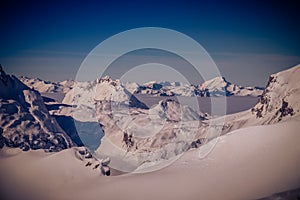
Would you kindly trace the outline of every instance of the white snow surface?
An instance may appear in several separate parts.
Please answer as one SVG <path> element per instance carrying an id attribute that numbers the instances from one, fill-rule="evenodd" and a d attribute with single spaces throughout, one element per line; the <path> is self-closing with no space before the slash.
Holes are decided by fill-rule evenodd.
<path id="1" fill-rule="evenodd" d="M 298 132 L 300 121 L 298 117 L 288 121 L 272 125 L 256 126 L 237 130 L 219 138 L 215 147 L 207 157 L 199 159 L 198 155 L 202 148 L 188 151 L 178 160 L 170 166 L 156 172 L 141 174 L 127 174 L 119 176 L 105 177 L 99 175 L 99 171 L 85 167 L 85 163 L 74 157 L 75 149 L 69 149 L 53 154 L 47 154 L 40 151 L 18 152 L 1 149 L 0 164 L 1 181 L 0 188 L 2 196 L 11 199 L 56 199 L 72 200 L 81 199 L 102 199 L 119 200 L 142 199 L 146 200 L 163 199 L 181 200 L 186 199 L 192 200 L 205 199 L 256 199 L 276 193 L 300 187 L 300 139 Z"/>

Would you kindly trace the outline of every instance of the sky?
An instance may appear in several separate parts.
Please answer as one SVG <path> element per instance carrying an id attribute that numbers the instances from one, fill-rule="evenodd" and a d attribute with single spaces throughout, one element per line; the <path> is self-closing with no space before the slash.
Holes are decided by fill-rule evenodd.
<path id="1" fill-rule="evenodd" d="M 245 86 L 265 86 L 270 75 L 300 63 L 300 28 L 299 5 L 292 1 L 284 1 L 280 3 L 273 1 L 177 1 L 93 1 L 23 1 L 5 0 L 0 3 L 1 7 L 0 18 L 1 22 L 0 53 L 0 62 L 6 72 L 19 76 L 23 75 L 31 77 L 38 77 L 46 80 L 59 81 L 67 79 L 74 79 L 81 64 L 89 52 L 106 39 L 121 32 L 131 29 L 143 27 L 162 27 L 178 31 L 192 38 L 202 45 L 212 58 L 218 67 L 221 73 L 228 81 Z M 126 56 L 136 59 L 147 56 L 152 56 L 154 60 L 158 56 L 148 51 L 142 51 L 138 53 L 132 53 Z M 156 76 L 167 77 L 166 70 L 159 70 L 158 64 L 155 68 Z M 161 53 L 159 62 L 163 56 L 167 60 L 177 60 L 177 56 L 171 56 L 167 53 Z M 113 73 L 118 73 L 125 64 L 120 57 L 119 65 L 115 66 Z M 147 80 L 147 72 L 140 81 Z M 183 70 L 187 67 L 183 65 Z"/>

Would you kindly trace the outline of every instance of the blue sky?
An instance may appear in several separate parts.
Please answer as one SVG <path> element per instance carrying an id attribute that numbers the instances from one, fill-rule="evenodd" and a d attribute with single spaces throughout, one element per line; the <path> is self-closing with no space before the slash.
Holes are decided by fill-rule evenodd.
<path id="1" fill-rule="evenodd" d="M 156 1 L 74 1 L 1 1 L 1 38 L 0 62 L 6 71 L 18 75 L 23 75 L 57 81 L 67 79 L 73 79 L 81 63 L 87 54 L 102 41 L 115 34 L 129 29 L 152 26 L 173 29 L 181 32 L 196 40 L 205 48 L 215 61 L 221 72 L 229 81 L 243 85 L 265 85 L 269 75 L 292 66 L 300 62 L 300 27 L 299 6 L 295 3 L 287 1 L 280 3 L 268 1 Z"/>

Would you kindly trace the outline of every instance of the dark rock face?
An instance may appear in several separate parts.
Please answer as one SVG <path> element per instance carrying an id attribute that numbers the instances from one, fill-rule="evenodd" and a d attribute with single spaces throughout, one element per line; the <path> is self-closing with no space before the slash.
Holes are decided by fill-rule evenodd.
<path id="1" fill-rule="evenodd" d="M 269 107 L 270 100 L 270 96 L 269 93 L 271 92 L 270 89 L 272 86 L 272 84 L 276 83 L 276 78 L 274 76 L 270 76 L 269 79 L 268 83 L 265 90 L 263 92 L 259 100 L 257 106 L 251 109 L 252 113 L 256 115 L 256 118 L 261 118 L 265 115 L 262 113 L 266 113 Z"/>
<path id="2" fill-rule="evenodd" d="M 128 149 L 132 148 L 134 146 L 134 142 L 135 143 L 132 135 L 128 135 L 128 133 L 126 132 L 124 132 L 123 139 L 123 141 Z"/>
<path id="3" fill-rule="evenodd" d="M 293 109 L 294 108 L 288 107 L 288 102 L 287 102 L 283 100 L 282 99 L 282 104 L 281 108 L 277 111 L 280 116 L 279 115 L 279 120 L 280 122 L 282 118 L 288 115 L 293 116 L 295 113 Z"/>
<path id="4" fill-rule="evenodd" d="M 156 90 L 160 90 L 163 86 L 160 84 L 154 83 L 153 85 L 153 89 Z"/>
<path id="5" fill-rule="evenodd" d="M 191 143 L 190 148 L 197 148 L 201 146 L 201 145 L 206 143 L 209 141 L 205 138 L 200 138 L 196 140 Z"/>
<path id="6" fill-rule="evenodd" d="M 145 104 L 138 100 L 135 96 L 130 94 L 128 91 L 125 92 L 129 93 L 128 95 L 130 95 L 129 105 L 130 107 L 134 107 L 144 109 L 148 109 L 148 108 Z"/>

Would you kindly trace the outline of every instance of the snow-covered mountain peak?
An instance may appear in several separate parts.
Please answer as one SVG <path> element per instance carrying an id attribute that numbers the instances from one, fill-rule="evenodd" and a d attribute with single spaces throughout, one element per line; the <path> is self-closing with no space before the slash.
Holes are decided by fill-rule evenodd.
<path id="1" fill-rule="evenodd" d="M 300 113 L 300 87 L 299 83 L 300 71 L 300 65 L 296 65 L 296 66 L 287 70 L 274 74 L 270 76 L 269 81 L 266 88 L 263 93 L 259 101 L 252 110 L 252 113 L 258 118 L 263 118 L 266 123 L 270 123 L 288 119 L 289 118 Z"/>
<path id="2" fill-rule="evenodd" d="M 297 65 L 291 68 L 284 71 L 279 72 L 270 76 L 273 78 L 276 78 L 278 83 L 279 82 L 280 82 L 287 86 L 285 87 L 293 88 L 291 87 L 295 88 L 298 87 L 300 78 L 300 64 Z"/>
<path id="3" fill-rule="evenodd" d="M 0 68 L 0 123 L 0 145 L 1 149 L 5 145 L 9 147 L 17 147 L 24 150 L 35 149 L 44 149 L 48 151 L 59 151 L 71 147 L 73 144 L 69 137 L 65 133 L 50 114 L 45 106 L 40 93 L 24 85 L 19 79 L 14 76 L 8 75 Z"/>
<path id="4" fill-rule="evenodd" d="M 130 106 L 131 107 L 147 108 L 147 106 L 146 106 L 142 103 L 124 87 L 121 83 L 119 79 L 114 80 L 109 77 L 110 76 L 105 76 L 99 80 L 98 84 L 95 85 L 95 96 L 94 100 L 97 101 L 106 101 L 122 103 Z"/>
<path id="5" fill-rule="evenodd" d="M 198 86 L 197 91 L 196 89 L 196 94 L 200 96 L 216 97 L 217 96 L 233 96 L 231 95 L 240 96 L 259 96 L 262 94 L 263 90 L 262 88 L 256 87 L 244 87 L 237 85 L 233 84 L 228 81 L 223 77 L 216 77 L 212 79 L 204 82 L 202 85 Z"/>
<path id="6" fill-rule="evenodd" d="M 128 102 L 130 98 L 128 93 L 125 88 L 121 85 L 119 80 L 112 80 L 110 77 L 106 76 L 99 80 L 98 84 L 95 85 L 95 100 L 99 100 L 98 101 L 102 100 L 111 101 L 124 102 Z"/>
<path id="7" fill-rule="evenodd" d="M 130 107 L 134 107 L 147 108 L 147 106 L 140 102 L 136 97 L 126 90 L 119 80 L 114 80 L 107 76 L 102 78 L 94 81 L 82 82 L 77 82 L 73 87 L 73 89 L 68 92 L 65 96 L 62 102 L 65 104 L 72 105 L 78 107 L 72 111 L 80 113 L 73 116 L 80 121 L 98 121 L 95 117 L 95 102 L 102 102 L 103 104 L 111 106 L 111 105 L 120 104 L 125 105 Z M 91 112 L 89 116 L 81 114 L 83 113 L 87 113 L 87 111 Z"/>
<path id="8" fill-rule="evenodd" d="M 228 82 L 227 82 L 225 78 L 220 76 L 219 76 L 204 82 L 200 87 L 201 88 L 216 88 L 225 87 L 229 84 L 232 84 Z"/>

